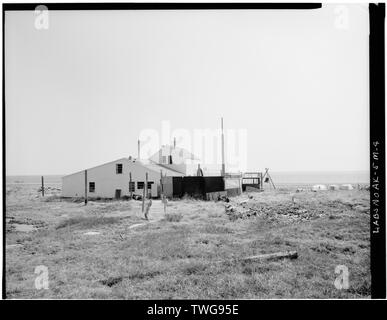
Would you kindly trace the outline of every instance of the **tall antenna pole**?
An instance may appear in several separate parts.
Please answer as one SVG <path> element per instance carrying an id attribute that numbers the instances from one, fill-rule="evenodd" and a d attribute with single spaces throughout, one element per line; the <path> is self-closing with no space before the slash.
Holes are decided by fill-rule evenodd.
<path id="1" fill-rule="evenodd" d="M 85 199 L 84 200 L 86 206 L 88 202 L 88 196 L 87 187 L 88 181 L 87 174 L 87 170 L 85 170 L 84 173 L 84 185 L 85 183 L 84 188 L 85 186 L 84 195 Z"/>
<path id="2" fill-rule="evenodd" d="M 221 175 L 224 176 L 225 176 L 225 164 L 224 147 L 224 140 L 223 123 L 223 116 L 221 119 L 221 136 L 222 142 L 221 140 L 222 146 L 222 166 Z"/>

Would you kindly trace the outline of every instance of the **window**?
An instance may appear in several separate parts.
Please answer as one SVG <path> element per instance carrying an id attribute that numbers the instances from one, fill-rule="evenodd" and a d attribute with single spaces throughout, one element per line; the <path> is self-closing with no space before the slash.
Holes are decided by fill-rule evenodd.
<path id="1" fill-rule="evenodd" d="M 149 181 L 147 185 L 148 190 L 151 190 L 152 186 L 152 185 L 154 182 L 153 181 Z"/>
<path id="2" fill-rule="evenodd" d="M 143 189 L 144 187 L 144 182 L 139 182 L 141 181 L 137 182 L 137 189 Z"/>
<path id="3" fill-rule="evenodd" d="M 172 155 L 170 155 L 168 156 L 169 164 L 172 164 Z"/>
<path id="4" fill-rule="evenodd" d="M 122 174 L 122 164 L 116 164 L 116 174 Z"/>
<path id="5" fill-rule="evenodd" d="M 129 192 L 135 192 L 135 182 L 129 182 Z"/>
<path id="6" fill-rule="evenodd" d="M 90 193 L 95 192 L 95 182 L 89 182 L 89 191 Z"/>

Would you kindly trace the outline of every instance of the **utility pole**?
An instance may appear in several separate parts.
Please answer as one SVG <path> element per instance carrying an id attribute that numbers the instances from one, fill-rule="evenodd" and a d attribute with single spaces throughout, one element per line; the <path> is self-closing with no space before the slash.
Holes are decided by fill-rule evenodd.
<path id="1" fill-rule="evenodd" d="M 144 212 L 145 206 L 145 199 L 147 196 L 147 185 L 148 177 L 148 173 L 146 172 L 145 182 L 143 188 L 142 206 L 142 212 Z"/>
<path id="2" fill-rule="evenodd" d="M 84 173 L 85 179 L 85 205 L 87 205 L 88 200 L 87 185 L 87 171 L 86 169 Z"/>
<path id="3" fill-rule="evenodd" d="M 166 212 L 166 198 L 164 194 L 163 181 L 163 177 L 162 170 L 160 170 L 160 179 L 161 195 L 161 200 L 163 204 L 164 210 L 164 215 Z"/>
<path id="4" fill-rule="evenodd" d="M 132 184 L 132 175 L 130 171 L 129 176 L 129 188 L 130 198 L 132 201 L 133 197 Z"/>
<path id="5" fill-rule="evenodd" d="M 45 177 L 41 176 L 41 189 L 42 195 L 44 198 L 44 178 Z"/>
<path id="6" fill-rule="evenodd" d="M 162 170 L 160 170 L 160 187 L 161 199 L 163 200 L 164 191 L 163 188 L 163 177 Z"/>
<path id="7" fill-rule="evenodd" d="M 148 190 L 148 172 L 146 172 L 145 188 L 146 194 L 146 199 L 150 198 L 149 197 Z"/>
<path id="8" fill-rule="evenodd" d="M 140 159 L 140 141 L 138 138 L 138 159 Z"/>

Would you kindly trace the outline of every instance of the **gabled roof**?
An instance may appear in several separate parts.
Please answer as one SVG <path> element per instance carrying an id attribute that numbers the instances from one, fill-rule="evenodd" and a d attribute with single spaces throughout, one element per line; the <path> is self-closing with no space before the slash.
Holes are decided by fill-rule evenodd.
<path id="1" fill-rule="evenodd" d="M 129 160 L 129 158 L 121 158 L 116 160 L 112 161 L 99 165 L 69 174 L 62 177 L 63 178 L 76 174 L 78 174 L 84 172 L 85 170 L 89 170 L 94 169 L 111 163 L 120 162 L 118 161 L 123 162 L 127 161 L 135 165 L 143 166 L 144 167 L 148 170 L 154 171 L 155 172 L 160 173 L 160 169 L 162 171 L 163 175 L 172 176 L 184 176 L 184 174 L 180 172 L 173 170 L 173 169 L 158 165 L 158 164 L 150 160 L 143 160 L 135 159 Z"/>
<path id="2" fill-rule="evenodd" d="M 160 173 L 161 170 L 163 174 L 163 175 L 172 176 L 184 176 L 184 174 L 175 170 L 166 167 L 158 164 L 150 160 L 136 160 L 136 163 L 140 164 L 150 170 Z"/>
<path id="3" fill-rule="evenodd" d="M 129 159 L 127 158 L 121 158 L 116 160 L 115 160 L 104 163 L 103 164 L 92 167 L 82 170 L 66 175 L 62 177 L 62 178 L 76 174 L 83 172 L 86 170 L 89 170 L 97 168 L 108 164 L 120 161 L 126 161 Z"/>

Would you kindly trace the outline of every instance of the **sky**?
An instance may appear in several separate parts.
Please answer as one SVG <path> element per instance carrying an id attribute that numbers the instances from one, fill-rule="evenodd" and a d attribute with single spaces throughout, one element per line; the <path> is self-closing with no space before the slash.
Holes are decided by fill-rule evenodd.
<path id="1" fill-rule="evenodd" d="M 5 25 L 6 171 L 7 175 L 67 174 L 120 158 L 137 155 L 137 140 L 148 131 L 160 136 L 151 143 L 173 143 L 174 130 L 182 129 L 192 142 L 195 132 L 219 129 L 222 116 L 226 132 L 236 132 L 236 140 L 226 134 L 226 163 L 230 159 L 228 143 L 235 140 L 246 170 L 262 170 L 267 167 L 274 171 L 318 171 L 369 170 L 368 8 L 363 4 L 343 6 L 325 5 L 318 10 L 133 11 L 48 11 L 48 29 L 36 29 L 35 24 L 37 16 L 34 12 L 5 12 Z M 164 124 L 169 124 L 171 135 L 163 136 Z M 187 142 L 179 138 L 178 146 Z"/>

